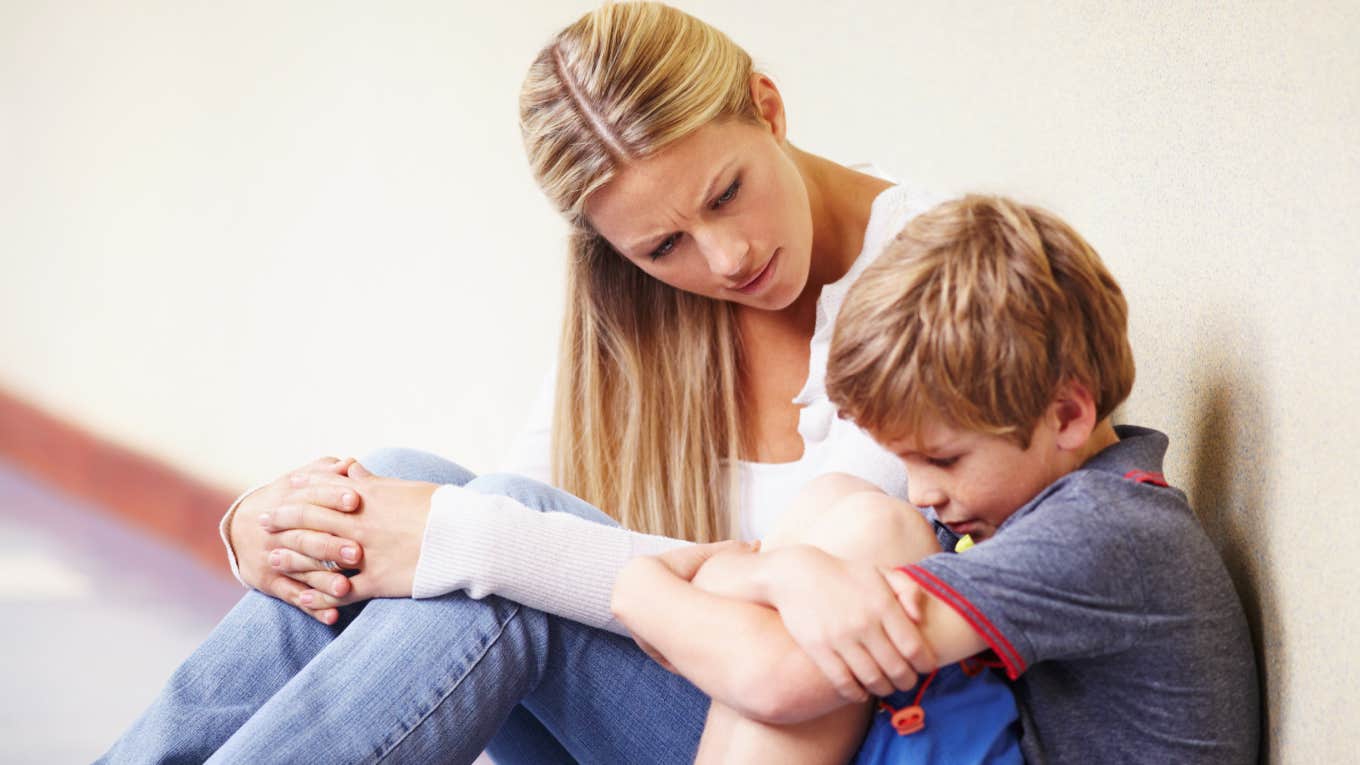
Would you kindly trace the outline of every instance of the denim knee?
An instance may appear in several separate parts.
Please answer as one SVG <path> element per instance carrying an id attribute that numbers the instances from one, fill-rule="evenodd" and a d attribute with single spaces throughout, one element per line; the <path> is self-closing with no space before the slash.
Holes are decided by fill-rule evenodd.
<path id="1" fill-rule="evenodd" d="M 617 522 L 599 509 L 566 492 L 536 480 L 515 474 L 497 473 L 477 477 L 466 485 L 466 489 L 480 493 L 508 497 L 527 507 L 544 512 L 565 512 L 596 523 L 617 526 Z"/>
<path id="2" fill-rule="evenodd" d="M 509 497 L 531 507 L 537 507 L 537 503 L 531 502 L 534 498 L 557 490 L 538 481 L 520 475 L 508 473 L 493 473 L 476 477 L 468 487 L 482 493 Z"/>
<path id="3" fill-rule="evenodd" d="M 373 473 L 380 476 L 433 483 L 463 485 L 476 477 L 474 473 L 452 462 L 432 453 L 420 450 L 400 447 L 389 447 L 375 450 L 359 459 L 359 463 Z"/>

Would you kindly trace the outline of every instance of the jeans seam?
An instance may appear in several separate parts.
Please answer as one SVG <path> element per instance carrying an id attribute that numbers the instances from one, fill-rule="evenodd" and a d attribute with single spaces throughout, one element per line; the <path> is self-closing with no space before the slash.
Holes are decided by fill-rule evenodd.
<path id="1" fill-rule="evenodd" d="M 468 665 L 466 670 L 434 704 L 389 747 L 376 758 L 375 762 L 382 762 L 398 748 L 402 742 L 431 716 L 436 710 L 440 708 L 478 666 L 492 646 L 498 642 L 511 620 L 518 616 L 522 607 L 520 604 L 514 604 L 514 609 L 500 625 L 498 631 L 486 643 L 482 650 Z"/>

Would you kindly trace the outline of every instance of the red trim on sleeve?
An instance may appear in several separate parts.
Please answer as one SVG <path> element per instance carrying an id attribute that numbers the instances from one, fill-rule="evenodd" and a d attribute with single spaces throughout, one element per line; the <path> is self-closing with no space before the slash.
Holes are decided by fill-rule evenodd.
<path id="1" fill-rule="evenodd" d="M 1169 487 L 1169 484 L 1162 473 L 1142 470 L 1132 470 L 1123 475 L 1124 479 L 1132 480 L 1138 483 L 1146 483 L 1161 487 Z"/>
<path id="2" fill-rule="evenodd" d="M 1027 668 L 1024 660 L 1002 633 L 969 601 L 946 583 L 927 570 L 917 565 L 909 565 L 899 569 L 929 593 L 950 606 L 982 637 L 1000 659 L 1009 679 L 1016 680 Z"/>

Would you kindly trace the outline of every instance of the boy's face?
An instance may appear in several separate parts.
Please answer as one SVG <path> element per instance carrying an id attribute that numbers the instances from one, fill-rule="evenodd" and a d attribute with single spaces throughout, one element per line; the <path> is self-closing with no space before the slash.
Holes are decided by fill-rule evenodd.
<path id="1" fill-rule="evenodd" d="M 1023 449 L 1014 441 L 998 436 L 956 429 L 936 422 L 929 422 L 916 433 L 906 437 L 880 440 L 883 446 L 899 456 L 906 468 L 908 479 L 908 500 L 918 507 L 933 507 L 939 520 L 959 535 L 970 534 L 976 542 L 989 538 L 1008 517 L 1070 469 L 1057 443 L 1057 428 L 1045 417 L 1035 429 L 1028 448 Z"/>

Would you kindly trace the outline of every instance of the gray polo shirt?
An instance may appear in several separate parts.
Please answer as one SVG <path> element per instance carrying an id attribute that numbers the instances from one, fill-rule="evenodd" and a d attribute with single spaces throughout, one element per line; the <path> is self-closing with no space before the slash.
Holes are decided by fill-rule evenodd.
<path id="1" fill-rule="evenodd" d="M 1020 702 L 1024 731 L 1021 746 L 1029 763 L 1255 763 L 1257 756 L 1259 721 L 1256 666 L 1243 610 L 1222 561 L 1179 490 L 1166 487 L 1160 471 L 1169 439 L 1152 429 L 1116 427 L 1120 440 L 1041 492 L 1000 526 L 995 536 L 963 554 L 940 553 L 903 569 L 922 587 L 953 607 L 978 631 L 1003 664 Z"/>

